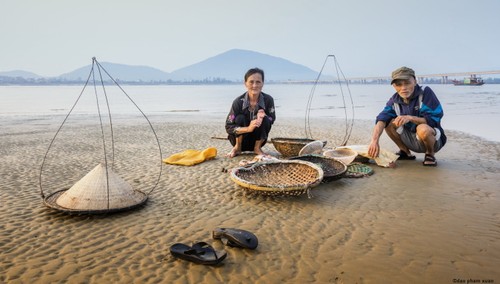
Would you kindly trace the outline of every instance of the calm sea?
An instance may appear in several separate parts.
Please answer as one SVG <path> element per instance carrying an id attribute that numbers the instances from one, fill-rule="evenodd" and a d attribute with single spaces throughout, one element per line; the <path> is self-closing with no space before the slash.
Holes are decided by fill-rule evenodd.
<path id="1" fill-rule="evenodd" d="M 263 91 L 274 96 L 278 119 L 289 117 L 305 118 L 308 102 L 310 102 L 309 118 L 320 117 L 367 119 L 372 120 L 378 114 L 393 91 L 391 85 L 319 85 L 313 90 L 313 85 L 301 84 L 266 84 Z M 234 98 L 244 92 L 244 85 L 196 85 L 166 86 L 131 86 L 125 85 L 121 87 L 146 115 L 173 114 L 191 116 L 206 116 L 219 117 L 223 122 Z M 430 85 L 442 103 L 445 113 L 443 124 L 444 128 L 462 131 L 494 141 L 500 141 L 500 132 L 497 125 L 500 120 L 500 85 L 486 85 L 479 86 Z M 102 87 L 97 89 L 97 98 L 93 86 L 87 87 L 82 93 L 82 86 L 0 86 L 0 114 L 4 119 L 13 116 L 66 115 L 81 93 L 82 95 L 72 114 L 95 114 L 97 107 L 96 101 L 99 100 L 101 110 L 106 108 Z M 138 111 L 124 93 L 115 86 L 106 86 L 105 91 L 113 114 L 130 114 Z"/>

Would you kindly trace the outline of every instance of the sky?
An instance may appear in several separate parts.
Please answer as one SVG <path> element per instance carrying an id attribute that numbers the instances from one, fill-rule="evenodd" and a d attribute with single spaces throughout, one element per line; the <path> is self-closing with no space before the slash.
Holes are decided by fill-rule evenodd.
<path id="1" fill-rule="evenodd" d="M 61 75 L 91 63 L 94 56 L 101 62 L 149 66 L 168 72 L 194 64 L 232 49 L 246 49 L 286 59 L 319 72 L 328 54 L 334 55 L 346 77 L 389 76 L 391 71 L 401 66 L 410 66 L 419 74 L 500 70 L 500 0 L 409 0 L 405 1 L 387 0 L 257 0 L 88 0 L 84 1 L 64 0 L 0 0 L 0 71 L 24 70 L 48 77 Z"/>

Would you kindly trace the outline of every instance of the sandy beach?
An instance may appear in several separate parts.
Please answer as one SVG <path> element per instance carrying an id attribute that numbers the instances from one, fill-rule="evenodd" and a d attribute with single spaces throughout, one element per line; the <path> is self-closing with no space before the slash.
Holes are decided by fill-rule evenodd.
<path id="1" fill-rule="evenodd" d="M 417 154 L 417 161 L 399 161 L 396 168 L 383 168 L 372 164 L 375 174 L 362 178 L 343 178 L 311 189 L 312 197 L 265 197 L 246 192 L 237 186 L 223 169 L 235 168 L 240 160 L 253 158 L 247 155 L 230 159 L 223 157 L 231 148 L 228 141 L 211 137 L 225 137 L 223 120 L 215 118 L 193 120 L 191 116 L 158 115 L 150 119 L 159 138 L 163 158 L 186 149 L 218 148 L 218 157 L 189 168 L 163 164 L 161 178 L 144 206 L 135 210 L 108 215 L 70 215 L 53 210 L 43 205 L 39 185 L 40 167 L 48 146 L 60 123 L 60 117 L 1 117 L 0 149 L 2 160 L 0 167 L 0 217 L 0 283 L 466 283 L 471 280 L 500 282 L 500 216 L 499 211 L 500 143 L 490 142 L 464 133 L 448 131 L 449 143 L 437 154 L 438 168 L 422 167 L 423 154 Z M 61 132 L 47 160 L 47 172 L 43 179 L 47 192 L 71 186 L 98 163 L 90 153 L 98 152 L 99 147 L 86 142 L 96 137 L 89 133 L 95 130 L 83 120 Z M 154 139 L 147 126 L 132 121 L 116 127 L 117 172 L 135 187 L 149 191 L 154 185 L 160 165 Z M 190 243 L 204 241 L 227 251 L 228 256 L 221 266 L 205 266 L 173 258 L 168 251 L 173 243 Z M 255 251 L 226 247 L 219 241 L 212 239 L 211 232 L 218 227 L 235 227 L 253 232 L 259 239 L 259 246 Z M 342 123 L 315 121 L 311 124 L 316 138 L 328 141 L 327 147 L 333 147 L 343 139 Z M 279 117 L 271 132 L 271 137 L 304 137 L 303 120 Z M 371 133 L 372 121 L 358 120 L 348 144 L 367 144 Z M 382 147 L 391 151 L 397 150 L 384 133 Z M 270 153 L 278 154 L 270 142 L 263 149 Z"/>

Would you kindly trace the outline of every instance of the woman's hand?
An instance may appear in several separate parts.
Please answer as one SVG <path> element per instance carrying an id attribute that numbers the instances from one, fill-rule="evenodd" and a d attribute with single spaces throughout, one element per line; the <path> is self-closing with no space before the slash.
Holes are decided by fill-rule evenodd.
<path id="1" fill-rule="evenodd" d="M 262 120 L 266 115 L 265 111 L 262 109 L 261 109 L 258 111 L 257 118 Z"/>
<path id="2" fill-rule="evenodd" d="M 256 128 L 260 127 L 262 121 L 263 120 L 255 119 L 251 121 L 249 127 L 248 125 L 249 131 L 249 132 L 253 132 L 255 129 Z"/>

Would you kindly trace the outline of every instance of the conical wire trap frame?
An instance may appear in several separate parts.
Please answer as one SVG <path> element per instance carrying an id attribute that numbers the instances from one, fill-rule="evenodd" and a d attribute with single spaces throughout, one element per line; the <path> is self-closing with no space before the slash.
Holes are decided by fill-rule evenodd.
<path id="1" fill-rule="evenodd" d="M 310 116 L 313 109 L 313 99 L 315 94 L 319 91 L 317 87 L 320 86 L 328 88 L 328 94 L 320 93 L 319 96 L 337 97 L 337 94 L 331 94 L 332 88 L 337 90 L 339 92 L 341 100 L 340 102 L 334 102 L 333 105 L 326 105 L 316 106 L 316 110 L 323 109 L 332 110 L 342 108 L 344 113 L 344 121 L 345 125 L 344 130 L 344 136 L 341 143 L 330 143 L 334 145 L 346 146 L 350 138 L 353 128 L 355 115 L 354 104 L 349 86 L 349 82 L 343 73 L 337 60 L 335 55 L 327 55 L 320 71 L 311 89 L 306 108 L 305 121 L 305 130 L 306 138 L 316 140 L 313 136 L 311 129 L 311 121 Z M 331 62 L 331 57 L 333 60 L 334 70 L 333 68 L 334 75 L 323 74 L 328 63 Z M 347 94 L 350 102 L 346 102 L 346 98 Z M 350 114 L 348 108 L 350 104 Z M 323 130 L 326 126 L 322 126 Z"/>
<path id="2" fill-rule="evenodd" d="M 68 213 L 83 214 L 100 214 L 128 210 L 145 204 L 149 196 L 159 183 L 162 170 L 162 158 L 161 149 L 157 135 L 146 115 L 96 59 L 92 57 L 92 66 L 87 80 L 79 96 L 60 126 L 50 143 L 41 166 L 39 180 L 41 196 L 45 205 L 51 208 Z M 135 189 L 117 173 L 115 159 L 115 142 L 117 138 L 113 124 L 113 119 L 111 114 L 110 99 L 105 87 L 105 82 L 102 76 L 104 72 L 121 92 L 142 116 L 146 121 L 153 135 L 159 154 L 158 162 L 159 168 L 157 178 L 149 190 Z M 95 96 L 99 125 L 99 134 L 73 138 L 75 144 L 82 145 L 82 149 L 92 151 L 100 157 L 97 162 L 92 155 L 83 155 L 79 152 L 75 165 L 58 165 L 63 168 L 59 175 L 47 177 L 48 173 L 47 166 L 50 154 L 57 155 L 51 151 L 62 132 L 63 127 L 79 102 L 86 88 L 92 79 Z M 81 169 L 84 163 L 94 163 L 94 168 L 70 187 L 64 183 L 72 181 L 63 178 L 68 176 L 67 172 L 72 170 Z M 46 195 L 44 191 L 44 178 L 58 183 L 58 189 Z M 135 184 L 151 184 L 151 182 L 140 183 L 139 179 L 144 177 L 142 170 L 138 177 L 133 179 Z M 86 140 L 93 139 L 98 140 L 98 147 L 90 147 Z M 141 152 L 144 145 L 134 145 L 133 148 L 141 148 L 141 151 L 126 151 L 126 155 Z M 65 159 L 73 153 L 62 153 L 58 161 Z M 129 169 L 131 163 L 125 163 L 120 170 Z M 100 109 L 101 103 L 107 107 L 107 112 Z M 70 146 L 62 149 L 66 152 L 74 146 Z M 76 175 L 69 175 L 70 177 L 82 176 L 80 172 Z M 108 118 L 106 126 L 103 116 Z M 139 143 L 143 143 L 143 137 L 141 136 Z M 149 169 L 144 169 L 145 173 L 149 173 Z M 64 139 L 63 143 L 71 142 Z M 135 131 L 128 129 L 128 133 Z M 97 92 L 102 88 L 102 93 Z M 98 153 L 102 151 L 102 156 Z M 72 137 L 76 136 L 73 132 Z"/>

